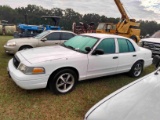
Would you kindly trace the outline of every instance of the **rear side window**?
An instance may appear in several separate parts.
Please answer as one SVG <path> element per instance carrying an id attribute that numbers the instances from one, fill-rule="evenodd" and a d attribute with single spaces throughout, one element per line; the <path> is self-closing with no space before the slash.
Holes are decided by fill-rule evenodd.
<path id="1" fill-rule="evenodd" d="M 134 52 L 135 50 L 135 49 L 132 43 L 128 40 L 126 40 L 128 44 L 129 50 L 130 52 Z"/>
<path id="2" fill-rule="evenodd" d="M 62 32 L 61 35 L 61 40 L 67 40 L 75 36 L 74 34 L 70 33 Z"/>
<path id="3" fill-rule="evenodd" d="M 119 53 L 132 52 L 136 51 L 135 50 L 134 46 L 133 45 L 129 40 L 121 38 L 116 39 L 118 40 L 119 49 Z"/>
<path id="4" fill-rule="evenodd" d="M 105 54 L 110 54 L 115 53 L 115 42 L 114 38 L 107 38 L 103 40 L 102 40 L 97 47 L 97 49 L 102 49 L 103 50 Z"/>
<path id="5" fill-rule="evenodd" d="M 47 40 L 60 40 L 60 32 L 55 32 L 53 33 L 52 33 L 47 36 L 46 35 Z"/>

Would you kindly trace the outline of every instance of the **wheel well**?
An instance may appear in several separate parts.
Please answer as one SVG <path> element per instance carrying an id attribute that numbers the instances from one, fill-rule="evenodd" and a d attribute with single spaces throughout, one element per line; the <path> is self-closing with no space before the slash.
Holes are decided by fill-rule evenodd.
<path id="1" fill-rule="evenodd" d="M 138 61 L 142 62 L 142 63 L 144 67 L 144 60 L 140 59 L 142 60 L 137 60 L 134 64 L 137 62 L 140 62 Z"/>
<path id="2" fill-rule="evenodd" d="M 18 51 L 22 49 L 21 48 L 26 47 L 34 48 L 30 45 L 23 45 L 21 46 L 20 47 L 18 50 Z"/>
<path id="3" fill-rule="evenodd" d="M 75 71 L 75 72 L 77 76 L 77 78 L 79 78 L 79 74 L 78 70 L 72 67 L 62 67 L 64 68 L 60 68 L 52 72 L 52 73 L 49 77 L 47 84 L 48 87 L 48 84 L 52 75 L 54 75 L 58 72 L 63 69 L 70 69 L 74 71 Z"/>

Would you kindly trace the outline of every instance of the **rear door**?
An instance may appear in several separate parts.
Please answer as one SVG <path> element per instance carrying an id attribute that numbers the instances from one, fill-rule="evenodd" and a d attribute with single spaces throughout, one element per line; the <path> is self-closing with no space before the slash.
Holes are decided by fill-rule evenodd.
<path id="1" fill-rule="evenodd" d="M 67 40 L 68 40 L 73 37 L 75 36 L 75 34 L 67 32 L 61 32 L 61 44 Z"/>
<path id="2" fill-rule="evenodd" d="M 137 52 L 135 50 L 134 46 L 128 39 L 122 38 L 117 38 L 118 45 L 119 49 L 119 61 L 118 65 L 117 72 L 128 71 L 130 70 L 132 66 L 135 62 L 137 58 Z"/>
<path id="3" fill-rule="evenodd" d="M 46 36 L 41 39 L 43 40 L 39 40 L 39 47 L 42 46 L 47 46 L 56 45 L 61 43 L 60 38 L 61 32 L 53 32 L 51 33 Z M 46 39 L 44 42 L 43 39 Z"/>

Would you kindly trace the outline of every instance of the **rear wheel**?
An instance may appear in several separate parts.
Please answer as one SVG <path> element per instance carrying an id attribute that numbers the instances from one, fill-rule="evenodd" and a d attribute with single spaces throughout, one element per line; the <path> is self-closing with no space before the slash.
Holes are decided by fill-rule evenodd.
<path id="1" fill-rule="evenodd" d="M 143 63 L 140 61 L 139 61 L 135 63 L 132 67 L 129 73 L 130 76 L 133 77 L 139 77 L 141 74 L 143 70 Z"/>
<path id="2" fill-rule="evenodd" d="M 51 91 L 52 92 L 56 94 L 65 94 L 73 90 L 76 84 L 77 79 L 77 75 L 76 74 L 73 70 L 69 69 L 63 69 L 65 70 L 61 70 L 56 73 L 56 74 L 51 75 L 48 86 L 49 86 L 49 88 Z"/>

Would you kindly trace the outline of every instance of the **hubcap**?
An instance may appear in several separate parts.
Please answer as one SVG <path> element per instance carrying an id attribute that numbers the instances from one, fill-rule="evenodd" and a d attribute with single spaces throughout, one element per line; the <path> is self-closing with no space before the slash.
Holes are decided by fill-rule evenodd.
<path id="1" fill-rule="evenodd" d="M 72 89 L 73 86 L 75 82 L 75 80 L 72 74 L 68 73 L 63 73 L 65 74 L 60 75 L 56 82 L 56 87 L 59 92 L 63 93 L 67 92 Z"/>
<path id="2" fill-rule="evenodd" d="M 141 64 L 137 64 L 134 69 L 134 76 L 139 76 L 141 74 L 142 68 Z"/>

